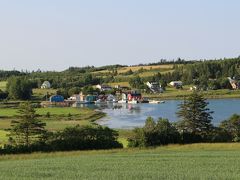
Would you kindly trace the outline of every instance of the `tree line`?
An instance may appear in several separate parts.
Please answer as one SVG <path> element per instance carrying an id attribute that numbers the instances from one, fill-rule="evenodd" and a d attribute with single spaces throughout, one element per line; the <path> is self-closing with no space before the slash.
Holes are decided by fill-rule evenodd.
<path id="1" fill-rule="evenodd" d="M 118 135 L 117 131 L 111 129 L 107 127 L 97 126 L 99 125 L 91 126 L 82 126 L 68 127 L 61 131 L 52 132 L 46 129 L 46 123 L 42 122 L 38 117 L 35 110 L 30 102 L 20 103 L 18 114 L 19 112 L 19 119 L 11 121 L 11 127 L 7 130 L 11 133 L 8 134 L 9 138 L 8 143 L 3 146 L 0 150 L 0 154 L 19 153 L 28 153 L 38 151 L 60 151 L 81 150 L 104 149 L 122 148 L 122 144 L 117 141 Z"/>
<path id="2" fill-rule="evenodd" d="M 172 123 L 167 119 L 159 118 L 156 123 L 152 117 L 148 117 L 143 128 L 135 128 L 133 131 L 133 135 L 128 139 L 130 147 L 140 147 L 157 146 L 171 144 L 185 144 L 189 143 L 210 142 L 240 142 L 240 115 L 235 114 L 227 120 L 221 122 L 219 126 L 214 126 L 212 123 L 212 118 L 211 114 L 214 113 L 207 107 L 208 103 L 200 93 L 194 92 L 193 94 L 183 101 L 183 103 L 179 105 L 179 110 L 177 114 L 180 120 L 176 123 Z"/>
<path id="3" fill-rule="evenodd" d="M 79 68 L 77 67 L 73 67 L 61 72 L 44 72 L 40 71 L 32 72 L 4 71 L 0 71 L 0 79 L 8 79 L 8 87 L 6 92 L 0 92 L 0 99 L 4 99 L 7 94 L 10 99 L 30 99 L 31 95 L 31 88 L 40 88 L 43 82 L 47 79 L 51 84 L 52 88 L 61 90 L 63 95 L 69 95 L 68 90 L 72 89 L 88 87 L 103 83 L 128 81 L 132 88 L 137 89 L 147 89 L 145 83 L 148 81 L 152 81 L 159 82 L 164 89 L 169 82 L 180 80 L 187 85 L 189 84 L 197 86 L 199 90 L 216 89 L 231 89 L 232 87 L 228 79 L 228 76 L 236 80 L 240 85 L 240 57 L 237 58 L 202 61 L 189 61 L 179 60 L 173 62 L 173 67 L 171 72 L 163 73 L 160 71 L 151 76 L 144 77 L 140 77 L 139 73 L 146 71 L 142 68 L 135 72 L 130 69 L 130 70 L 119 75 L 117 68 L 126 66 L 116 65 L 106 66 L 98 68 L 92 66 Z M 100 70 L 108 70 L 105 75 L 96 73 Z M 163 61 L 159 64 L 166 64 L 167 62 Z M 130 75 L 134 77 L 129 77 Z"/>

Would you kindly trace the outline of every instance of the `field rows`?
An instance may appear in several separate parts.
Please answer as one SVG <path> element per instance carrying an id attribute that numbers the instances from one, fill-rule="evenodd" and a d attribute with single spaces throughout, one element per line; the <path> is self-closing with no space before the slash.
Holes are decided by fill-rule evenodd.
<path id="1" fill-rule="evenodd" d="M 30 155 L 11 155 L 0 157 L 0 168 L 1 170 L 0 179 L 74 179 L 175 179 L 233 179 L 240 179 L 240 148 L 239 144 L 195 144 L 183 146 L 175 145 L 146 150 L 132 149 L 101 151 L 95 151 L 61 152 L 57 153 L 41 154 L 38 153 Z"/>

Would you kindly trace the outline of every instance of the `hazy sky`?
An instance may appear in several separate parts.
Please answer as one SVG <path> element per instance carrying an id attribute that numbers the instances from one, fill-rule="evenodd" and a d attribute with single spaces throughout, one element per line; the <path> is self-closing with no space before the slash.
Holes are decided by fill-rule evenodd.
<path id="1" fill-rule="evenodd" d="M 39 68 L 45 70 L 62 70 L 72 66 L 79 66 L 92 65 L 97 66 L 111 64 L 135 64 L 152 62 L 157 61 L 162 58 L 171 59 L 179 57 L 187 59 L 202 59 L 232 57 L 240 56 L 240 0 L 83 0 L 0 0 L 0 69 L 20 69 L 36 70 Z"/>

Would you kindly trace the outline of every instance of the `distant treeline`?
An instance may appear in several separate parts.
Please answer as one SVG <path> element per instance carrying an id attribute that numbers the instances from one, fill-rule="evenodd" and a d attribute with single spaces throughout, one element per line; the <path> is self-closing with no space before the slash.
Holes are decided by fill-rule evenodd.
<path id="1" fill-rule="evenodd" d="M 144 77 L 139 77 L 140 74 L 148 70 L 141 68 L 134 72 L 130 69 L 129 71 L 119 73 L 117 68 L 127 67 L 123 65 L 113 65 L 98 67 L 91 66 L 83 67 L 71 67 L 64 71 L 60 72 L 49 71 L 43 72 L 40 70 L 31 72 L 7 71 L 0 71 L 0 80 L 6 80 L 12 76 L 21 77 L 30 81 L 32 88 L 39 88 L 44 81 L 47 80 L 51 83 L 52 88 L 59 89 L 63 89 L 67 91 L 72 88 L 82 88 L 87 86 L 91 86 L 99 84 L 115 82 L 129 82 L 131 84 L 135 84 L 133 88 L 145 89 L 144 83 L 148 81 L 155 81 L 160 82 L 163 86 L 172 81 L 180 80 L 186 85 L 190 84 L 198 86 L 201 90 L 211 89 L 232 88 L 227 78 L 230 77 L 238 81 L 240 80 L 240 57 L 236 58 L 215 60 L 193 61 L 187 61 L 180 59 L 173 61 L 162 60 L 156 63 L 143 64 L 146 65 L 153 65 L 170 64 L 174 65 L 165 73 L 163 69 L 153 70 L 154 74 Z M 99 72 L 97 71 L 108 70 L 105 72 Z M 141 84 L 132 83 L 130 82 L 139 82 Z"/>

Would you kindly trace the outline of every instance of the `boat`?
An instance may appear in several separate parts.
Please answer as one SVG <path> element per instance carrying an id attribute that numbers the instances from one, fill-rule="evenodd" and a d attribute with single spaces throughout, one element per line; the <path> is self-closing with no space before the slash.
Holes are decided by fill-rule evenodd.
<path id="1" fill-rule="evenodd" d="M 135 104 L 140 103 L 136 100 L 131 100 L 133 101 L 128 101 L 129 104 Z"/>
<path id="2" fill-rule="evenodd" d="M 152 100 L 148 102 L 151 104 L 156 104 L 165 103 L 165 101 L 162 101 Z"/>
<path id="3" fill-rule="evenodd" d="M 128 103 L 128 101 L 124 99 L 120 100 L 119 99 L 118 103 L 122 103 L 123 104 Z"/>
<path id="4" fill-rule="evenodd" d="M 141 98 L 143 99 L 139 102 L 142 103 L 149 103 L 149 99 L 144 97 L 145 98 Z"/>
<path id="5" fill-rule="evenodd" d="M 97 104 L 103 104 L 107 103 L 107 102 L 101 99 L 96 100 L 94 103 Z"/>

